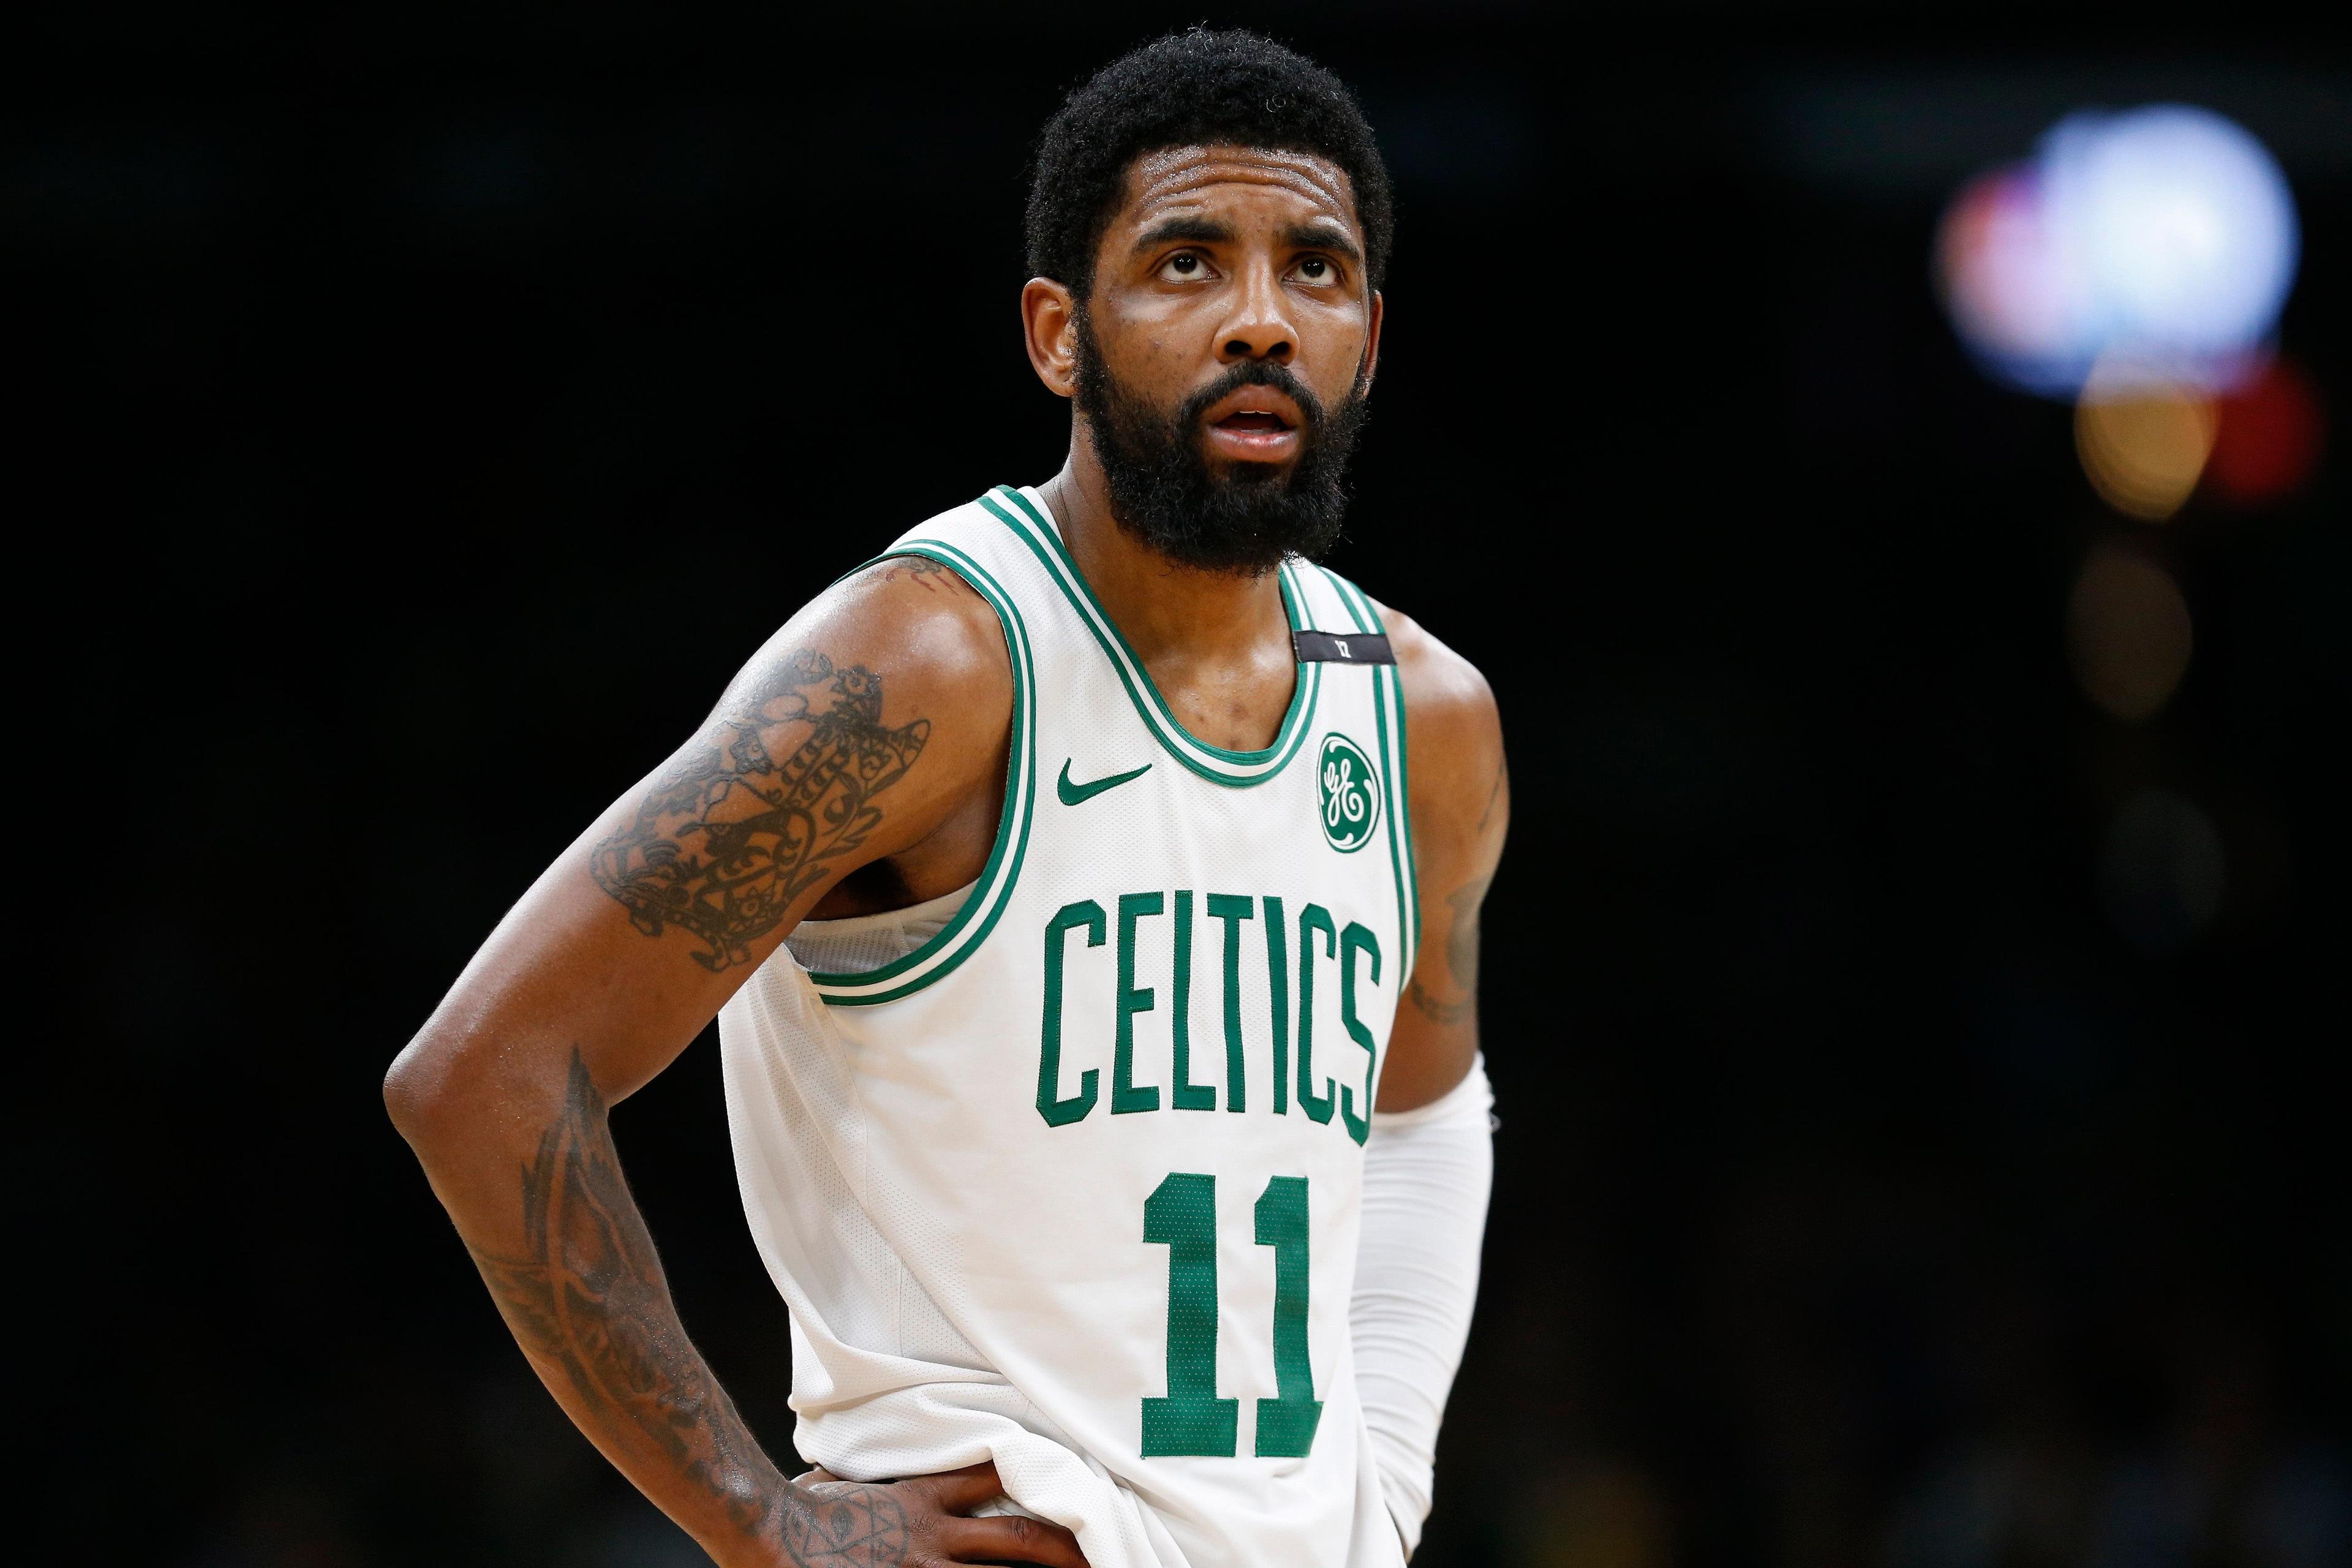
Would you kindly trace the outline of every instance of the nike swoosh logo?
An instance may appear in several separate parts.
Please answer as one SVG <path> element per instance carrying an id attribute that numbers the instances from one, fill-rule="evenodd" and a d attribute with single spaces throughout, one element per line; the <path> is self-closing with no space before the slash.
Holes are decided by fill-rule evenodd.
<path id="1" fill-rule="evenodd" d="M 1069 776 L 1070 763 L 1066 759 L 1056 784 L 1058 799 L 1066 805 L 1074 806 L 1118 785 L 1135 779 L 1150 770 L 1152 764 L 1149 763 L 1134 770 L 1111 775 L 1088 784 L 1074 784 Z"/>

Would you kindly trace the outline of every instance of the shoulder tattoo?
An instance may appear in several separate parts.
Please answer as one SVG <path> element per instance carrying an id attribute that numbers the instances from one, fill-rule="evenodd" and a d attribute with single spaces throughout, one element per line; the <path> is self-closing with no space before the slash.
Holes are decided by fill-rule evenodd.
<path id="1" fill-rule="evenodd" d="M 928 593 L 938 593 L 941 584 L 950 589 L 962 588 L 963 584 L 957 574 L 937 560 L 923 556 L 902 555 L 888 558 L 880 568 L 879 580 L 886 583 L 899 581 L 903 577 Z"/>
<path id="2" fill-rule="evenodd" d="M 750 961 L 752 943 L 777 926 L 794 900 L 823 879 L 827 861 L 857 848 L 882 817 L 874 799 L 904 776 L 926 745 L 931 724 L 921 717 L 893 730 L 881 723 L 882 682 L 865 666 L 838 668 L 823 653 L 804 649 L 791 656 L 743 693 L 698 743 L 656 780 L 629 825 L 596 845 L 591 869 L 600 887 L 629 910 L 633 924 L 651 937 L 677 925 L 704 944 L 694 959 L 714 973 Z"/>

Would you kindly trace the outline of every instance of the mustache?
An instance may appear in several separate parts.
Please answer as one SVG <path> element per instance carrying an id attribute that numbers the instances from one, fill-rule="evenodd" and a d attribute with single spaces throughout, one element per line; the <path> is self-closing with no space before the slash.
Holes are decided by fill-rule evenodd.
<path id="1" fill-rule="evenodd" d="M 1284 393 L 1300 408 L 1309 437 L 1320 437 L 1328 420 L 1325 406 L 1307 386 L 1286 367 L 1268 361 L 1245 360 L 1230 366 L 1209 384 L 1189 395 L 1179 408 L 1174 421 L 1178 428 L 1188 433 L 1197 431 L 1208 408 L 1244 386 L 1266 386 Z"/>

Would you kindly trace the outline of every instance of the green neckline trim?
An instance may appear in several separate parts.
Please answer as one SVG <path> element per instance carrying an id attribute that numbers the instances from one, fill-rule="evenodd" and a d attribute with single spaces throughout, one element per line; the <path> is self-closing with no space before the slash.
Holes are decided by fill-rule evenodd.
<path id="1" fill-rule="evenodd" d="M 1401 670 L 1393 665 L 1373 667 L 1375 677 L 1373 690 L 1376 727 L 1383 767 L 1383 787 L 1388 795 L 1390 842 L 1392 871 L 1399 896 L 1400 931 L 1409 944 L 1404 972 L 1409 978 L 1421 942 L 1420 906 L 1411 821 L 1405 741 L 1405 709 Z M 1358 587 L 1339 574 L 1318 567 L 1347 605 L 1359 631 L 1369 633 L 1386 628 Z M 1397 717 L 1395 750 L 1391 757 L 1385 692 L 1393 689 Z"/>
<path id="2" fill-rule="evenodd" d="M 1035 535 L 1046 542 L 1062 569 L 1055 577 L 1066 584 L 1075 583 L 1085 602 L 1082 608 L 1091 610 L 1090 623 L 1107 630 L 1124 658 L 1119 661 L 1124 675 L 1130 667 L 1136 679 L 1130 682 L 1130 691 L 1139 687 L 1150 697 L 1159 717 L 1177 738 L 1193 749 L 1221 760 L 1244 765 L 1261 764 L 1280 752 L 1302 720 L 1302 698 L 1307 688 L 1306 667 L 1299 667 L 1293 699 L 1276 738 L 1266 748 L 1248 752 L 1213 746 L 1192 736 L 1172 712 L 1140 659 L 1091 588 L 1054 526 L 1017 488 L 1002 485 L 996 489 L 1021 510 Z M 1277 571 L 1278 586 L 1292 631 L 1307 626 L 1304 609 L 1295 588 L 1288 562 Z"/>
<path id="3" fill-rule="evenodd" d="M 950 973 L 982 945 L 1003 912 L 1024 861 L 1035 805 L 1034 725 L 1034 679 L 1029 635 L 1011 598 L 978 563 L 951 546 L 937 542 L 919 542 L 891 549 L 875 561 L 910 555 L 935 560 L 966 579 L 996 610 L 1014 658 L 1015 688 L 1013 729 L 1015 742 L 995 844 L 971 898 L 943 929 L 916 951 L 872 971 L 846 973 L 812 972 L 809 976 L 825 1005 L 864 1006 L 893 1001 L 920 990 Z M 904 982 L 874 994 L 837 994 L 836 991 L 885 984 L 904 976 Z"/>
<path id="4" fill-rule="evenodd" d="M 1095 595 L 1055 531 L 1017 489 L 1001 485 L 979 501 L 1036 555 L 1102 648 L 1138 711 L 1166 750 L 1194 773 L 1228 787 L 1253 787 L 1280 774 L 1308 734 L 1323 673 L 1319 663 L 1297 664 L 1294 697 L 1272 744 L 1258 752 L 1237 752 L 1210 745 L 1192 737 L 1169 708 L 1140 659 Z M 1304 597 L 1294 583 L 1291 564 L 1286 562 L 1277 576 L 1287 619 L 1294 631 L 1308 626 Z"/>

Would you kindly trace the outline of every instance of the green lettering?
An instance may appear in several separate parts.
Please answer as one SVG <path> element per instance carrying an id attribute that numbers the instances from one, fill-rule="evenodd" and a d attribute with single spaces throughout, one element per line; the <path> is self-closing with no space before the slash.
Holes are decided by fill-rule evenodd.
<path id="1" fill-rule="evenodd" d="M 1349 1034 L 1367 1053 L 1362 1115 L 1359 1115 L 1354 1092 L 1347 1086 L 1340 1087 L 1340 1117 L 1349 1135 L 1360 1147 L 1368 1138 L 1377 1073 L 1377 1047 L 1371 1033 L 1358 1016 L 1356 956 L 1360 952 L 1370 958 L 1370 983 L 1379 984 L 1381 961 L 1376 936 L 1363 925 L 1351 921 L 1345 929 L 1340 941 L 1342 1021 Z"/>
<path id="2" fill-rule="evenodd" d="M 1336 933 L 1330 913 L 1320 906 L 1310 902 L 1302 909 L 1298 922 L 1300 944 L 1297 1096 L 1301 1108 L 1315 1122 L 1328 1124 L 1333 1113 L 1332 1080 L 1326 1078 L 1324 1093 L 1315 1092 L 1312 1057 L 1315 970 L 1315 931 L 1323 933 L 1325 956 L 1336 956 Z"/>
<path id="3" fill-rule="evenodd" d="M 1104 910 L 1091 900 L 1065 905 L 1049 921 L 1045 933 L 1045 991 L 1036 1107 L 1050 1127 L 1066 1125 L 1086 1118 L 1097 1102 L 1099 1074 L 1097 1068 L 1087 1068 L 1081 1075 L 1079 1093 L 1066 1099 L 1058 1098 L 1063 1014 L 1065 933 L 1082 925 L 1087 930 L 1088 948 L 1099 947 L 1105 942 L 1106 921 Z"/>
<path id="4" fill-rule="evenodd" d="M 1189 1025 L 1192 924 L 1192 892 L 1181 889 L 1174 893 L 1173 918 L 1175 923 L 1171 1015 L 1172 1053 L 1171 1106 L 1179 1110 L 1213 1110 L 1215 1104 L 1214 1086 L 1195 1086 L 1189 1081 L 1190 1054 Z"/>
<path id="5" fill-rule="evenodd" d="M 1271 1009 L 1273 1064 L 1273 1112 L 1277 1115 L 1286 1114 L 1288 1107 L 1288 968 L 1286 951 L 1286 932 L 1282 900 L 1268 895 L 1264 898 L 1269 975 L 1269 994 Z"/>
<path id="6" fill-rule="evenodd" d="M 1133 1082 L 1133 1019 L 1136 1015 L 1152 1010 L 1156 1005 L 1153 988 L 1135 986 L 1136 924 L 1140 918 L 1162 914 L 1165 900 L 1161 892 L 1122 894 L 1118 900 L 1118 986 L 1111 1114 L 1157 1111 L 1161 1102 L 1157 1086 L 1136 1087 Z"/>
<path id="7" fill-rule="evenodd" d="M 1253 918 L 1255 901 L 1249 897 L 1212 893 L 1207 896 L 1205 906 L 1209 916 L 1223 922 L 1223 1016 L 1226 1058 L 1226 1109 L 1234 1113 L 1246 1109 L 1244 1057 L 1241 1020 L 1240 975 L 1240 922 Z"/>

